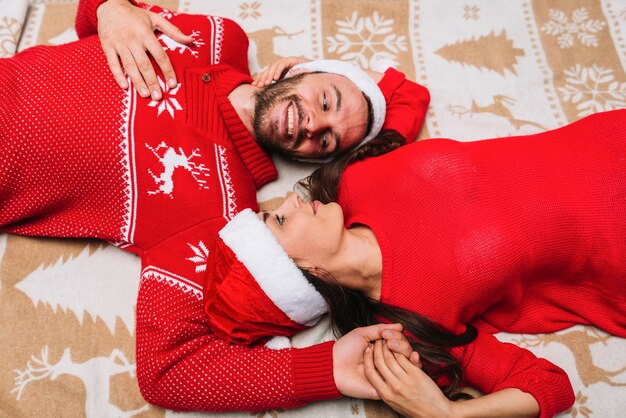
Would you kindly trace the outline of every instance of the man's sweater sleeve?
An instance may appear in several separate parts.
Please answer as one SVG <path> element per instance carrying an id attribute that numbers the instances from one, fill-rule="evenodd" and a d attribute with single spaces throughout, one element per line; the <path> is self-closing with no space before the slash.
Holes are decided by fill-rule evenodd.
<path id="1" fill-rule="evenodd" d="M 388 68 L 385 72 L 378 84 L 385 97 L 387 105 L 386 117 L 383 129 L 393 129 L 399 133 L 409 142 L 415 141 L 424 123 L 430 100 L 430 96 L 429 91 L 425 87 L 407 79 L 404 74 L 392 68 Z"/>
<path id="2" fill-rule="evenodd" d="M 496 337 L 490 334 L 479 332 L 475 341 L 465 346 L 454 349 L 453 354 L 460 356 L 466 383 L 477 388 L 486 394 L 508 388 L 517 388 L 532 395 L 539 402 L 541 418 L 551 417 L 573 405 L 575 398 L 571 384 L 567 375 L 562 369 L 546 360 L 537 357 L 529 351 L 513 344 L 500 342 Z"/>
<path id="3" fill-rule="evenodd" d="M 340 397 L 333 378 L 332 349 L 333 343 L 329 342 L 302 349 L 271 350 L 262 346 L 250 347 L 227 344 L 210 333 L 202 299 L 202 287 L 185 278 L 156 267 L 159 261 L 144 255 L 142 259 L 143 267 L 137 305 L 137 377 L 141 393 L 148 402 L 167 408 L 178 410 L 222 411 L 229 410 L 256 410 L 297 407 L 314 401 Z"/>
<path id="4" fill-rule="evenodd" d="M 97 15 L 96 13 L 99 6 L 107 0 L 80 0 L 75 21 L 75 27 L 78 37 L 82 39 L 82 38 L 97 34 Z M 138 5 L 138 2 L 132 0 L 128 0 L 131 4 Z"/>

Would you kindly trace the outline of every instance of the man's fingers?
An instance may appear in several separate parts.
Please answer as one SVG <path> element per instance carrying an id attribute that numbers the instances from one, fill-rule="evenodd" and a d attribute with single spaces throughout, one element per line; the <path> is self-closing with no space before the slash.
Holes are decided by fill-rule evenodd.
<path id="1" fill-rule="evenodd" d="M 415 352 L 412 352 L 409 358 L 410 362 L 421 369 L 423 365 L 422 364 L 420 357 L 418 353 L 414 351 Z"/>
<path id="2" fill-rule="evenodd" d="M 396 358 L 402 356 L 406 358 L 417 367 L 422 368 L 422 363 L 418 353 L 414 351 L 407 338 L 402 332 L 391 330 L 384 330 L 382 333 L 383 338 L 387 341 L 387 347 L 396 354 Z"/>
<path id="3" fill-rule="evenodd" d="M 399 331 L 389 329 L 382 332 L 382 336 L 387 342 L 388 347 L 394 352 L 409 357 L 413 351 L 413 349 L 405 335 Z"/>
<path id="4" fill-rule="evenodd" d="M 118 51 L 123 68 L 126 73 L 137 90 L 137 91 L 141 97 L 148 97 L 150 93 L 140 73 L 132 53 L 127 49 L 121 50 L 123 51 Z"/>
<path id="5" fill-rule="evenodd" d="M 171 88 L 177 87 L 177 79 L 173 67 L 169 58 L 156 38 L 153 37 L 150 41 L 148 49 L 157 63 L 165 78 L 167 85 Z M 155 13 L 151 13 L 150 17 L 151 17 L 154 29 L 158 30 L 178 42 L 184 44 L 189 44 L 195 41 L 192 36 L 185 34 L 176 26 L 163 17 Z"/>
<path id="6" fill-rule="evenodd" d="M 177 26 L 173 24 L 163 17 L 157 14 L 152 14 L 151 17 L 153 23 L 153 27 L 178 42 L 185 44 L 189 44 L 194 42 L 194 38 L 190 35 L 184 34 Z"/>
<path id="7" fill-rule="evenodd" d="M 123 89 L 128 89 L 128 82 L 126 78 L 125 74 L 121 66 L 119 58 L 116 51 L 111 48 L 105 48 L 103 47 L 108 65 L 115 79 L 119 86 Z"/>
<path id="8" fill-rule="evenodd" d="M 370 342 L 377 340 L 382 338 L 381 334 L 384 329 L 388 329 L 398 331 L 402 330 L 402 324 L 378 324 L 369 326 L 356 329 L 356 332 Z"/>
<path id="9" fill-rule="evenodd" d="M 161 97 L 161 90 L 152 64 L 145 50 L 142 49 L 135 46 L 131 51 L 141 76 L 145 82 L 146 87 L 148 91 L 148 96 L 143 96 L 141 89 L 140 90 L 141 97 L 150 97 L 154 100 L 159 100 Z"/>
<path id="10" fill-rule="evenodd" d="M 126 49 L 120 52 L 120 59 L 124 70 L 128 76 L 135 87 L 140 96 L 145 98 L 150 96 L 149 91 L 138 68 L 133 55 L 130 51 Z"/>
<path id="11" fill-rule="evenodd" d="M 176 76 L 170 60 L 167 54 L 161 45 L 156 39 L 153 39 L 148 43 L 147 48 L 161 70 L 165 81 L 170 88 L 176 87 L 177 83 Z"/>

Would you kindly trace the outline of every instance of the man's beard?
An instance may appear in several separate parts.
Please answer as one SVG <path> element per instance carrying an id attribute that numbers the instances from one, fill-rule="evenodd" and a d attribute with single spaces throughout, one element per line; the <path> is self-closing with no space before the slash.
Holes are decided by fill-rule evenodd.
<path id="1" fill-rule="evenodd" d="M 298 130 L 298 136 L 295 141 L 291 140 L 287 142 L 283 141 L 278 124 L 281 120 L 271 120 L 269 115 L 274 106 L 281 103 L 294 102 L 296 108 L 299 114 L 299 121 L 303 121 L 303 114 L 300 97 L 295 94 L 295 88 L 301 81 L 305 74 L 299 74 L 293 77 L 281 80 L 260 90 L 255 93 L 255 107 L 253 124 L 253 128 L 257 142 L 261 145 L 271 150 L 290 156 L 294 155 L 293 149 L 298 148 L 304 137 L 304 130 L 294 126 L 294 130 Z"/>

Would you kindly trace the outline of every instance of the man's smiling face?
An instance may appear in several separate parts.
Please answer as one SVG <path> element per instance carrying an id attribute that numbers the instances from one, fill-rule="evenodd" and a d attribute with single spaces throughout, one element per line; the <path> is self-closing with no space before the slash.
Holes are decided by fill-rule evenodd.
<path id="1" fill-rule="evenodd" d="M 305 73 L 283 80 L 257 92 L 255 96 L 255 110 L 253 126 L 256 139 L 261 145 L 291 156 L 309 158 L 325 158 L 336 154 L 357 144 L 366 136 L 369 123 L 369 106 L 366 98 L 353 82 L 343 76 L 327 73 Z"/>

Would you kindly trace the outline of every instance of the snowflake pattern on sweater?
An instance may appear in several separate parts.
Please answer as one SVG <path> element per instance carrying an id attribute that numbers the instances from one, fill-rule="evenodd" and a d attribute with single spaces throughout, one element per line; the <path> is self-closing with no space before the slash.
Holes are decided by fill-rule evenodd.
<path id="1" fill-rule="evenodd" d="M 172 118 L 174 118 L 174 112 L 184 110 L 180 104 L 175 96 L 180 88 L 180 82 L 175 88 L 170 88 L 164 81 L 162 77 L 158 77 L 158 83 L 160 87 L 163 94 L 163 97 L 161 101 L 154 101 L 154 100 L 149 103 L 149 106 L 157 108 L 157 116 L 159 116 L 165 111 Z"/>

